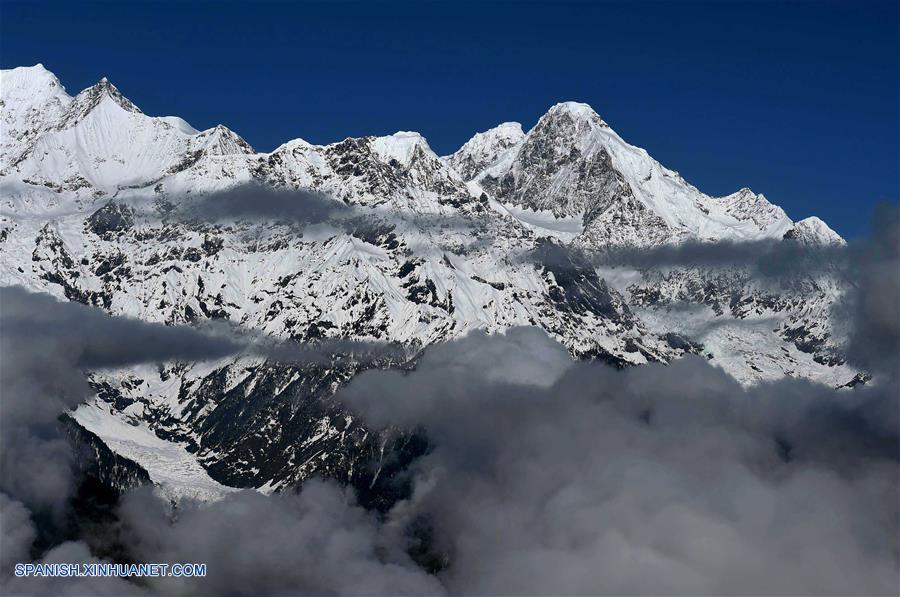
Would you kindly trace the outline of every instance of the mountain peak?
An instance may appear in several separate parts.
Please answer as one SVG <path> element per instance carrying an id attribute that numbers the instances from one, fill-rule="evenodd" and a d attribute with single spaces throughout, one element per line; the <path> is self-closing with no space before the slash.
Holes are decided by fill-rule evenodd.
<path id="1" fill-rule="evenodd" d="M 521 123 L 513 121 L 508 122 L 504 122 L 485 132 L 487 133 L 493 131 L 523 137 L 524 134 Z"/>
<path id="2" fill-rule="evenodd" d="M 607 126 L 599 115 L 589 104 L 580 102 L 570 101 L 558 103 L 552 106 L 542 118 L 541 120 L 551 117 L 567 116 L 576 121 L 591 121 L 603 126 Z"/>
<path id="3" fill-rule="evenodd" d="M 41 63 L 37 63 L 32 66 L 23 66 L 17 67 L 10 69 L 4 69 L 10 72 L 33 73 L 48 73 L 53 74 Z"/>
<path id="4" fill-rule="evenodd" d="M 447 162 L 460 173 L 464 180 L 472 180 L 481 172 L 493 165 L 523 143 L 525 135 L 519 122 L 504 122 L 491 129 L 476 134 L 454 153 L 446 157 Z"/>
<path id="5" fill-rule="evenodd" d="M 214 127 L 206 130 L 199 133 L 197 138 L 202 141 L 206 152 L 212 155 L 247 154 L 255 153 L 251 145 L 236 133 L 223 125 L 219 124 Z"/>
<path id="6" fill-rule="evenodd" d="M 0 79 L 2 79 L 3 85 L 2 93 L 4 97 L 10 95 L 10 90 L 16 89 L 28 89 L 30 93 L 38 92 L 39 89 L 55 89 L 62 91 L 63 89 L 57 78 L 52 72 L 48 70 L 40 63 L 33 66 L 12 68 L 0 71 Z"/>
<path id="7" fill-rule="evenodd" d="M 611 130 L 605 121 L 586 103 L 569 101 L 555 104 L 543 115 L 528 133 L 526 142 L 542 139 L 552 139 L 553 143 L 567 145 L 572 143 L 579 144 L 593 138 L 595 132 L 602 130 Z"/>
<path id="8" fill-rule="evenodd" d="M 815 216 L 811 216 L 795 223 L 793 227 L 784 234 L 784 238 L 795 240 L 810 246 L 838 246 L 845 245 L 846 241 L 836 232 L 832 229 L 822 220 Z"/>
<path id="9" fill-rule="evenodd" d="M 721 201 L 728 203 L 755 202 L 768 203 L 767 197 L 762 193 L 757 193 L 748 187 L 742 187 L 741 189 L 729 195 L 720 198 Z"/>
<path id="10" fill-rule="evenodd" d="M 82 92 L 94 95 L 100 95 L 105 94 L 111 98 L 124 109 L 131 111 L 139 111 L 135 105 L 123 95 L 113 83 L 104 75 L 96 84 Z"/>
<path id="11" fill-rule="evenodd" d="M 432 152 L 426 140 L 420 133 L 412 131 L 399 131 L 391 135 L 377 137 L 373 139 L 373 148 L 376 154 L 386 161 L 394 160 L 403 165 L 409 164 L 417 148 L 421 149 L 427 153 L 432 153 Z"/>
<path id="12" fill-rule="evenodd" d="M 55 76 L 41 63 L 37 63 L 32 66 L 27 66 L 17 67 L 11 70 L 24 72 L 28 72 L 36 74 L 49 74 Z"/>
<path id="13" fill-rule="evenodd" d="M 751 223 L 758 231 L 774 238 L 782 236 L 793 224 L 784 211 L 778 206 L 773 204 L 761 193 L 756 193 L 748 187 L 744 187 L 728 195 L 720 197 L 709 197 L 708 201 L 712 204 L 716 205 L 727 215 L 743 223 Z"/>
<path id="14" fill-rule="evenodd" d="M 85 89 L 74 98 L 68 110 L 61 120 L 57 128 L 59 131 L 67 128 L 80 121 L 95 109 L 106 101 L 110 101 L 119 108 L 127 112 L 141 114 L 141 110 L 127 98 L 104 76 L 94 85 Z"/>
<path id="15" fill-rule="evenodd" d="M 33 66 L 21 67 L 0 70 L 0 104 L 4 105 L 0 113 L 0 128 L 4 131 L 0 135 L 0 167 L 5 167 L 19 159 L 28 148 L 42 132 L 55 125 L 59 117 L 65 112 L 72 100 L 54 74 L 39 63 Z"/>
<path id="16" fill-rule="evenodd" d="M 477 133 L 464 144 L 453 154 L 447 157 L 451 157 L 465 151 L 471 152 L 481 147 L 498 143 L 502 145 L 507 146 L 521 142 L 525 136 L 521 124 L 517 122 L 505 122 L 485 131 Z"/>
<path id="17" fill-rule="evenodd" d="M 764 197 L 763 193 L 755 193 L 751 188 L 747 187 L 742 187 L 737 191 L 729 196 L 736 197 L 745 197 L 749 196 L 758 197 Z"/>

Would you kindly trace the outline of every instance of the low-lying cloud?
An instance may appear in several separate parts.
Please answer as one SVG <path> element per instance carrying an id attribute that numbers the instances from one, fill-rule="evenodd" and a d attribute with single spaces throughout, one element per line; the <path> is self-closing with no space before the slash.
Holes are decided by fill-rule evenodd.
<path id="1" fill-rule="evenodd" d="M 674 268 L 746 268 L 754 277 L 775 278 L 821 272 L 840 273 L 854 262 L 855 248 L 838 245 L 817 246 L 789 240 L 769 240 L 736 242 L 727 240 L 716 242 L 687 241 L 677 245 L 664 245 L 656 247 L 610 247 L 602 249 L 576 248 L 560 245 L 543 245 L 518 257 L 520 261 L 553 265 L 568 265 L 574 261 L 588 266 L 599 267 L 620 267 L 644 270 Z"/>
<path id="2" fill-rule="evenodd" d="M 475 332 L 462 339 L 428 348 L 413 371 L 368 371 L 359 375 L 337 396 L 374 426 L 420 428 L 431 440 L 432 450 L 413 464 L 413 493 L 382 516 L 359 508 L 350 493 L 330 483 L 309 481 L 298 494 L 267 497 L 246 491 L 209 506 L 184 504 L 174 512 L 145 488 L 125 498 L 120 509 L 121 530 L 135 557 L 150 561 L 200 560 L 209 564 L 206 579 L 154 579 L 147 588 L 155 594 L 415 594 L 565 595 L 586 594 L 894 594 L 898 575 L 898 410 L 896 381 L 840 391 L 806 381 L 788 380 L 746 388 L 698 356 L 621 371 L 598 363 L 573 362 L 563 347 L 537 328 L 517 328 L 496 336 Z"/>
<path id="3" fill-rule="evenodd" d="M 59 415 L 78 405 L 93 393 L 84 376 L 85 369 L 109 368 L 171 359 L 196 360 L 221 358 L 240 350 L 238 342 L 187 328 L 171 327 L 125 318 L 112 317 L 95 308 L 59 300 L 15 287 L 0 287 L 0 472 L 0 550 L 3 554 L 3 576 L 10 574 L 12 562 L 26 561 L 40 530 L 46 537 L 63 536 L 67 510 L 77 482 L 72 448 L 62 433 Z M 9 594 L 98 594 L 121 595 L 138 590 L 122 580 L 99 581 L 58 579 L 30 585 L 4 578 L 3 591 Z M 54 547 L 42 557 L 47 562 L 97 561 L 82 542 L 67 542 Z M 39 529 L 31 518 L 42 520 L 43 528 Z"/>
<path id="4" fill-rule="evenodd" d="M 426 520 L 434 538 L 431 547 L 450 563 L 439 576 L 451 594 L 891 594 L 896 590 L 898 569 L 896 385 L 840 392 L 795 379 L 746 389 L 699 357 L 619 371 L 594 363 L 571 364 L 559 372 L 565 349 L 535 330 L 510 332 L 511 337 L 474 335 L 427 351 L 414 372 L 372 371 L 359 375 L 341 397 L 373 422 L 422 426 L 436 447 L 416 464 L 415 495 L 391 512 L 397 526 Z M 524 361 L 549 385 L 515 382 Z M 457 375 L 460 363 L 478 364 Z"/>
<path id="5" fill-rule="evenodd" d="M 847 348 L 848 359 L 862 367 L 894 375 L 900 375 L 897 359 L 900 340 L 900 205 L 881 205 L 876 213 L 872 240 L 861 245 L 856 251 L 853 261 L 853 278 L 855 283 L 848 297 L 844 315 L 849 311 L 849 342 Z"/>
<path id="6" fill-rule="evenodd" d="M 58 301 L 47 295 L 32 293 L 16 287 L 2 287 L 0 292 L 0 351 L 2 358 L 0 365 L 0 464 L 0 491 L 13 495 L 30 507 L 60 513 L 72 489 L 71 449 L 60 433 L 58 419 L 61 413 L 76 406 L 92 393 L 83 373 L 85 369 L 113 367 L 172 359 L 191 360 L 216 359 L 236 352 L 241 347 L 235 341 L 182 327 L 170 327 L 127 318 L 111 317 L 97 309 L 75 303 Z"/>
<path id="7" fill-rule="evenodd" d="M 135 555 L 146 561 L 197 561 L 207 563 L 208 571 L 204 579 L 167 579 L 154 583 L 153 589 L 161 594 L 258 595 L 435 595 L 442 591 L 439 581 L 414 565 L 404 550 L 404 544 L 385 530 L 374 514 L 356 505 L 352 493 L 331 483 L 311 481 L 297 494 L 266 496 L 250 491 L 233 494 L 212 505 L 184 505 L 174 520 L 165 505 L 146 488 L 128 495 L 121 507 L 121 518 L 126 538 Z"/>
<path id="8" fill-rule="evenodd" d="M 404 223 L 427 229 L 470 229 L 474 224 L 473 219 L 456 213 L 431 213 L 412 210 L 399 210 L 388 205 L 368 206 L 346 203 L 321 192 L 299 188 L 278 188 L 256 183 L 248 183 L 196 197 L 185 197 L 179 200 L 176 210 L 166 215 L 186 221 L 227 224 L 238 222 L 266 222 L 292 224 L 302 226 L 331 225 L 348 233 L 366 232 L 368 228 L 379 228 Z"/>
<path id="9" fill-rule="evenodd" d="M 338 216 L 349 215 L 352 211 L 351 207 L 318 192 L 300 189 L 280 189 L 258 184 L 245 184 L 183 202 L 182 210 L 179 214 L 181 218 L 212 222 L 225 222 L 237 220 L 266 220 L 305 224 L 314 224 L 328 221 Z"/>
<path id="10" fill-rule="evenodd" d="M 705 242 L 690 240 L 677 244 L 652 247 L 604 247 L 599 249 L 565 245 L 550 241 L 539 243 L 535 249 L 516 256 L 516 260 L 532 263 L 568 266 L 573 262 L 596 267 L 621 267 L 645 270 L 660 268 L 744 268 L 755 277 L 772 278 L 823 273 L 834 275 L 852 284 L 860 275 L 859 268 L 867 268 L 879 263 L 887 265 L 896 261 L 899 205 L 890 203 L 883 203 L 877 206 L 871 237 L 844 244 L 823 244 L 793 239 L 766 239 L 755 241 L 729 241 Z"/>

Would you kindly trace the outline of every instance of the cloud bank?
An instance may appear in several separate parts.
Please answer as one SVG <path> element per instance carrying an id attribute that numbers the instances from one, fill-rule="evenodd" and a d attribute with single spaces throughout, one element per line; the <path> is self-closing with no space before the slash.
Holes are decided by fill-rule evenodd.
<path id="1" fill-rule="evenodd" d="M 92 392 L 82 370 L 121 366 L 172 359 L 195 360 L 219 358 L 236 352 L 241 346 L 232 340 L 181 327 L 171 327 L 124 318 L 111 317 L 96 309 L 75 303 L 61 302 L 47 295 L 31 293 L 16 287 L 0 287 L 0 410 L 0 491 L 13 495 L 30 507 L 59 514 L 69 496 L 74 482 L 71 464 L 71 449 L 60 433 L 58 418 L 60 414 L 84 401 Z"/>
<path id="2" fill-rule="evenodd" d="M 208 563 L 207 577 L 201 579 L 161 579 L 153 584 L 154 591 L 164 595 L 200 594 L 225 595 L 434 595 L 443 592 L 438 580 L 414 565 L 404 550 L 403 543 L 384 531 L 374 514 L 358 506 L 349 492 L 331 483 L 313 481 L 306 484 L 299 494 L 264 496 L 252 491 L 239 492 L 211 505 L 186 505 L 179 510 L 175 519 L 160 500 L 146 489 L 132 493 L 122 502 L 121 515 L 127 540 L 135 555 L 147 561 L 195 561 Z"/>
<path id="3" fill-rule="evenodd" d="M 211 506 L 184 505 L 174 512 L 145 489 L 126 498 L 119 513 L 127 544 L 141 560 L 197 559 L 210 565 L 207 579 L 153 581 L 148 588 L 156 594 L 483 594 L 487 595 L 666 594 L 894 594 L 898 577 L 898 389 L 895 382 L 841 391 L 793 379 L 746 389 L 699 357 L 623 370 L 571 360 L 564 348 L 537 328 L 517 328 L 493 337 L 479 333 L 428 349 L 412 371 L 370 371 L 360 374 L 338 397 L 375 426 L 418 427 L 428 435 L 434 448 L 413 465 L 414 492 L 381 517 L 358 507 L 348 492 L 329 483 L 311 481 L 297 494 L 267 497 L 245 491 Z"/>
<path id="4" fill-rule="evenodd" d="M 891 594 L 896 591 L 898 570 L 896 386 L 842 393 L 792 380 L 746 389 L 699 357 L 620 371 L 589 362 L 558 368 L 565 349 L 535 330 L 520 330 L 503 337 L 474 336 L 429 350 L 411 374 L 389 371 L 362 373 L 342 397 L 376 423 L 420 424 L 435 441 L 435 449 L 416 464 L 416 495 L 391 513 L 399 527 L 423 520 L 433 529 L 433 548 L 450 562 L 440 576 L 451 594 Z M 548 386 L 515 382 L 524 361 L 532 365 L 532 376 L 554 381 Z M 455 374 L 461 363 L 467 364 L 465 377 Z"/>

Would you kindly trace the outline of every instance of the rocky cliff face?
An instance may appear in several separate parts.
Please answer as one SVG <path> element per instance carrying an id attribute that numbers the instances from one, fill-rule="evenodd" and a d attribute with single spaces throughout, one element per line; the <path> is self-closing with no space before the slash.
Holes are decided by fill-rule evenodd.
<path id="1" fill-rule="evenodd" d="M 479 328 L 495 334 L 517 325 L 539 326 L 566 345 L 575 357 L 600 359 L 622 368 L 701 352 L 745 384 L 790 375 L 843 385 L 858 374 L 842 362 L 828 312 L 844 288 L 829 272 L 757 281 L 741 266 L 598 267 L 591 255 L 621 248 L 654 248 L 720 240 L 825 245 L 844 242 L 819 219 L 792 223 L 781 209 L 746 189 L 718 199 L 703 194 L 641 150 L 625 143 L 588 105 L 570 103 L 555 105 L 528 133 L 510 122 L 476 136 L 450 157 L 439 158 L 416 132 L 347 140 L 320 147 L 295 139 L 268 153 L 258 153 L 225 126 L 199 132 L 177 117 L 149 117 L 105 80 L 71 98 L 42 66 L 3 71 L 1 80 L 4 127 L 0 213 L 1 283 L 19 285 L 129 316 L 176 325 L 219 320 L 286 341 L 310 344 L 337 338 L 396 343 L 409 358 L 361 363 L 334 353 L 331 364 L 276 364 L 248 355 L 212 363 L 160 363 L 158 367 L 94 373 L 97 397 L 71 414 L 75 421 L 174 495 L 214 497 L 234 486 L 277 490 L 319 473 L 353 484 L 374 504 L 402 490 L 392 473 L 427 448 L 427 440 L 407 431 L 372 432 L 330 398 L 338 388 L 364 367 L 411 367 L 422 348 Z"/>

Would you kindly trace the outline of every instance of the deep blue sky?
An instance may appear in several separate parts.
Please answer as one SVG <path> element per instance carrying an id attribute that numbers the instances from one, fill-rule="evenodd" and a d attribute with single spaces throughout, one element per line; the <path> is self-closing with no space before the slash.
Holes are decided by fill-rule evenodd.
<path id="1" fill-rule="evenodd" d="M 43 62 L 73 94 L 105 75 L 149 115 L 179 115 L 199 129 L 223 122 L 263 151 L 297 136 L 320 144 L 354 136 L 418 129 L 438 153 L 450 153 L 476 132 L 513 119 L 529 129 L 551 104 L 565 100 L 586 101 L 629 142 L 636 144 L 709 194 L 725 194 L 747 185 L 784 207 L 793 219 L 817 214 L 847 238 L 866 234 L 873 205 L 880 200 L 898 201 L 899 158 L 898 2 L 667 2 L 367 3 L 11 2 L 0 3 L 0 62 L 4 68 Z"/>

